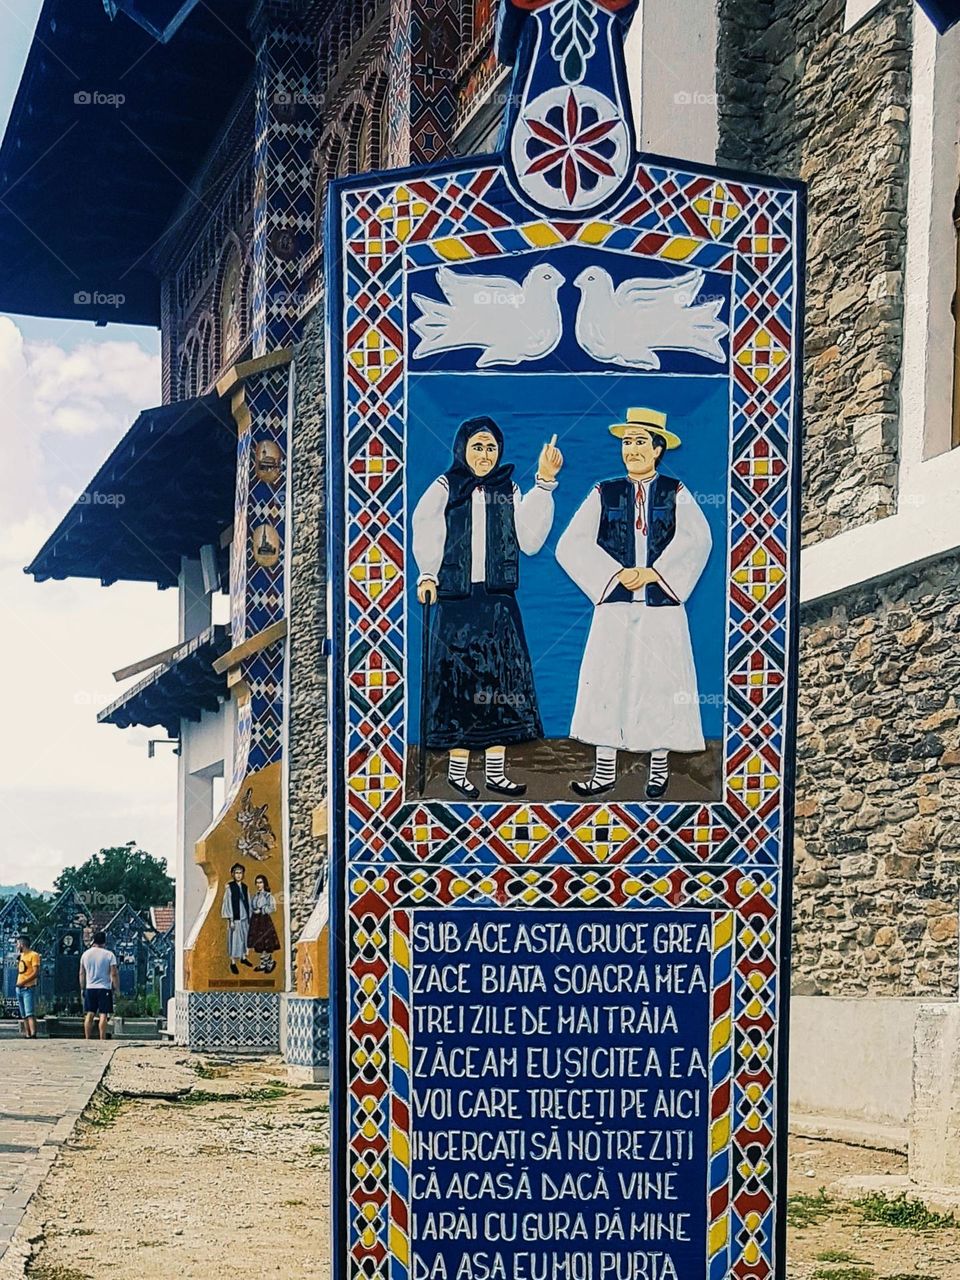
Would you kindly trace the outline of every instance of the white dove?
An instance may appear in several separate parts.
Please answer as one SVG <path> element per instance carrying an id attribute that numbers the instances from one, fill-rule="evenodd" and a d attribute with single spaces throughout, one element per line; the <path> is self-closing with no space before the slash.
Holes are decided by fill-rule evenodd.
<path id="1" fill-rule="evenodd" d="M 582 292 L 575 327 L 576 338 L 585 352 L 598 361 L 642 369 L 658 369 L 661 365 L 655 350 L 688 351 L 720 363 L 727 359 L 720 339 L 728 333 L 728 326 L 717 318 L 723 303 L 719 298 L 692 306 L 703 281 L 703 271 L 695 269 L 681 277 L 639 277 L 625 280 L 615 289 L 610 275 L 603 268 L 593 266 L 582 270 L 573 283 Z"/>
<path id="2" fill-rule="evenodd" d="M 494 365 L 513 365 L 542 358 L 554 350 L 560 340 L 562 325 L 558 294 L 565 278 L 549 265 L 538 265 L 531 269 L 521 283 L 504 276 L 459 275 L 447 266 L 439 267 L 435 277 L 446 298 L 446 303 L 418 294 L 411 296 L 422 314 L 412 322 L 412 328 L 421 340 L 413 354 L 417 358 L 451 350 L 474 347 L 482 348 L 475 367 L 484 368 Z"/>

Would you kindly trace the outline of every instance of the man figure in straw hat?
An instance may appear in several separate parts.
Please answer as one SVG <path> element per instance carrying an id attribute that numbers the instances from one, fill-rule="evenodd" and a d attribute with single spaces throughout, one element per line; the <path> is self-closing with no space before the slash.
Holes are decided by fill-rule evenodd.
<path id="1" fill-rule="evenodd" d="M 601 482 L 587 496 L 557 544 L 557 562 L 595 605 L 581 667 L 570 736 L 596 746 L 596 765 L 592 778 L 570 783 L 575 794 L 586 797 L 601 795 L 616 786 L 617 750 L 650 753 L 647 798 L 662 799 L 669 784 L 669 751 L 696 752 L 704 749 L 695 666 L 684 604 L 704 570 L 713 543 L 708 524 L 695 500 L 676 478 L 657 471 L 662 454 L 679 446 L 681 440 L 666 427 L 666 415 L 648 408 L 630 408 L 625 421 L 610 425 L 610 432 L 620 440 L 626 476 Z"/>

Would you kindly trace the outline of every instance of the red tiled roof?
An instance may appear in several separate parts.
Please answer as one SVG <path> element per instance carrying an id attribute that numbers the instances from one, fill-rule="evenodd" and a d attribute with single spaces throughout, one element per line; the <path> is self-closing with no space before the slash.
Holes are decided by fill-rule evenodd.
<path id="1" fill-rule="evenodd" d="M 169 906 L 153 907 L 150 908 L 150 920 L 155 930 L 159 933 L 165 933 L 174 924 L 175 916 L 175 911 L 174 906 Z"/>

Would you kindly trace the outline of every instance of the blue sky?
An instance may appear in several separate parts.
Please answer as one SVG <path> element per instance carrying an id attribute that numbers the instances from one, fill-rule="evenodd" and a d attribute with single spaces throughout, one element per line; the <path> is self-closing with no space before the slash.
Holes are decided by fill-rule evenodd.
<path id="1" fill-rule="evenodd" d="M 19 460 L 0 475 L 4 530 L 0 555 L 0 583 L 6 624 L 0 631 L 0 663 L 9 680 L 5 690 L 6 749 L 0 783 L 0 884 L 24 881 L 46 889 L 60 869 L 106 846 L 131 840 L 172 861 L 175 835 L 176 768 L 168 747 L 148 761 L 147 738 L 166 736 L 159 730 L 120 730 L 96 724 L 96 712 L 123 692 L 110 672 L 176 641 L 177 596 L 139 584 L 118 584 L 108 589 L 87 581 L 36 584 L 21 572 L 141 408 L 160 402 L 159 334 L 151 329 L 0 315 L 0 430 L 4 457 Z M 0 6 L 0 127 L 5 128 L 40 7 L 40 0 L 17 0 Z"/>

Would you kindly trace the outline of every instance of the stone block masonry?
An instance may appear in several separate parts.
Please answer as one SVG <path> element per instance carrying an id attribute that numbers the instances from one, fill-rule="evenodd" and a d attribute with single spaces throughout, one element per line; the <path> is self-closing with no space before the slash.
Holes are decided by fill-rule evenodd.
<path id="1" fill-rule="evenodd" d="M 296 351 L 296 394 L 292 459 L 293 509 L 290 558 L 292 585 L 290 612 L 290 660 L 291 666 L 288 751 L 289 776 L 291 936 L 295 941 L 313 909 L 316 881 L 326 855 L 326 841 L 313 835 L 312 814 L 325 798 L 327 773 L 326 659 L 323 650 L 326 626 L 325 442 L 323 304 L 322 297 L 305 321 L 302 340 Z"/>
<path id="2" fill-rule="evenodd" d="M 804 609 L 800 671 L 793 972 L 795 993 L 956 998 L 958 987 L 957 941 L 960 863 L 960 556 L 952 555 L 880 584 L 874 584 Z"/>
<path id="3" fill-rule="evenodd" d="M 844 0 L 765 0 L 752 4 L 721 0 L 718 69 L 720 163 L 798 177 L 808 184 L 808 262 L 806 294 L 804 421 L 804 543 L 809 544 L 893 513 L 897 486 L 899 393 L 906 228 L 912 0 L 889 0 L 852 32 L 843 33 Z"/>

